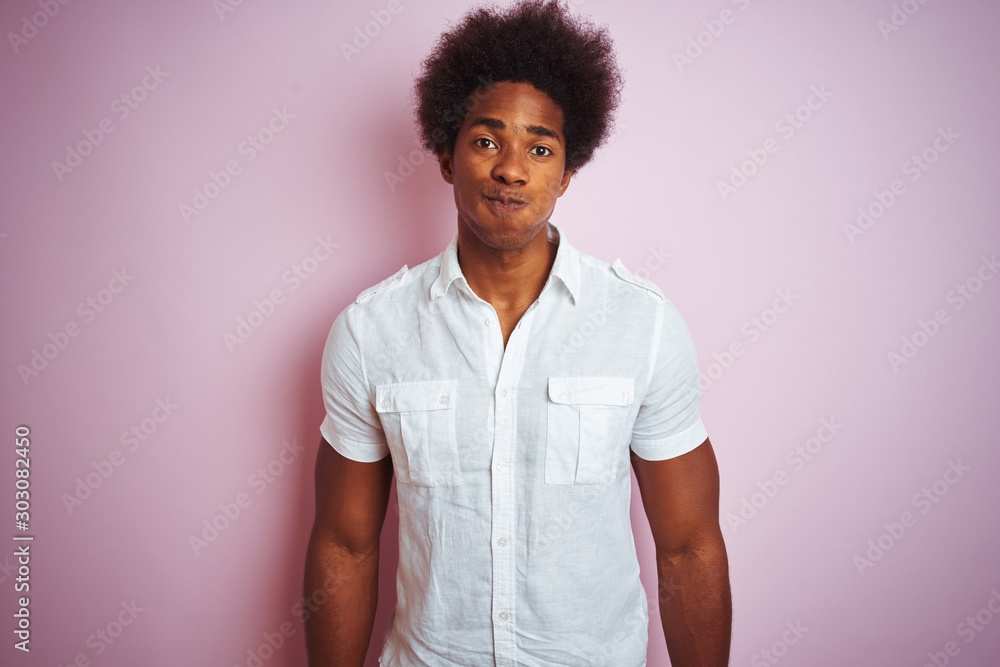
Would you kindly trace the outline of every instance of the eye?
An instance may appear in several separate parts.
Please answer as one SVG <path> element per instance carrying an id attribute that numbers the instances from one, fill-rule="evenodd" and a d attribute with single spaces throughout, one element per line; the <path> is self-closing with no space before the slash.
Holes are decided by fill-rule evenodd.
<path id="1" fill-rule="evenodd" d="M 482 137 L 475 140 L 474 144 L 482 148 L 490 148 L 496 146 L 492 140 L 488 138 Z"/>
<path id="2" fill-rule="evenodd" d="M 553 152 L 548 148 L 544 146 L 537 146 L 530 150 L 535 151 L 545 151 L 542 153 L 533 153 L 538 156 L 543 157 L 553 154 Z"/>

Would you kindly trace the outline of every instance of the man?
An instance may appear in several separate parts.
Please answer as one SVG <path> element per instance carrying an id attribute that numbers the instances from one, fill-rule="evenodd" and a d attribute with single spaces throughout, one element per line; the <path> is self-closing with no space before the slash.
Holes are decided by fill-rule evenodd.
<path id="1" fill-rule="evenodd" d="M 727 665 L 731 622 L 728 564 L 718 520 L 718 469 L 699 411 L 698 371 L 692 338 L 675 308 L 654 284 L 573 248 L 549 218 L 574 173 L 606 138 L 622 82 L 607 32 L 582 23 L 553 2 L 526 2 L 506 10 L 476 10 L 441 39 L 417 82 L 418 116 L 424 143 L 437 154 L 443 179 L 454 187 L 458 233 L 443 254 L 362 292 L 335 320 L 323 355 L 322 380 L 326 411 L 316 466 L 317 513 L 306 560 L 305 593 L 328 589 L 328 598 L 307 621 L 307 643 L 312 667 L 361 667 L 369 643 L 377 600 L 379 541 L 393 475 L 396 481 L 400 525 L 397 604 L 379 659 L 385 667 L 466 666 L 646 665 L 648 613 L 629 519 L 631 461 L 655 541 L 662 625 L 674 667 Z"/>

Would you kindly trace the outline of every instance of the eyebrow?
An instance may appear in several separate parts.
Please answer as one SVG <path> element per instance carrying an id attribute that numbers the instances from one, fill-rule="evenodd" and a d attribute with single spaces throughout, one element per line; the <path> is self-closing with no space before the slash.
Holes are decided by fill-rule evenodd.
<path id="1" fill-rule="evenodd" d="M 478 117 L 469 125 L 470 129 L 479 126 L 484 126 L 492 129 L 503 130 L 507 129 L 505 123 L 499 119 L 486 117 Z M 553 138 L 561 144 L 563 144 L 558 134 L 553 130 L 544 126 L 538 125 L 530 125 L 526 127 L 527 132 L 537 136 L 543 136 Z"/>

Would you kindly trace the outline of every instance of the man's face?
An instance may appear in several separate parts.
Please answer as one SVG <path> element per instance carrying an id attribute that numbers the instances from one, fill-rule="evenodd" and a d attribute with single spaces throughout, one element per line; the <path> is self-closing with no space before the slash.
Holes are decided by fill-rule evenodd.
<path id="1" fill-rule="evenodd" d="M 476 94 L 478 101 L 466 116 L 459 129 L 453 153 L 445 150 L 440 159 L 441 172 L 445 180 L 453 186 L 459 222 L 486 246 L 501 250 L 516 250 L 525 247 L 545 226 L 554 209 L 556 200 L 567 189 L 572 171 L 564 169 L 566 155 L 562 111 L 548 96 L 528 83 L 503 82 Z"/>

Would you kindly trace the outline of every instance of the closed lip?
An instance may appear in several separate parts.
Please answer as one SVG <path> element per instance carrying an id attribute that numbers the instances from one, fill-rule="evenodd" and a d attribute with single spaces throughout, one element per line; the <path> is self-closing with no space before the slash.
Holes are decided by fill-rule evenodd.
<path id="1" fill-rule="evenodd" d="M 526 201 L 517 197 L 500 193 L 495 194 L 484 194 L 484 197 L 489 200 L 498 202 L 505 205 L 525 204 Z"/>

